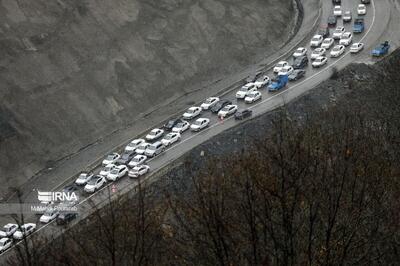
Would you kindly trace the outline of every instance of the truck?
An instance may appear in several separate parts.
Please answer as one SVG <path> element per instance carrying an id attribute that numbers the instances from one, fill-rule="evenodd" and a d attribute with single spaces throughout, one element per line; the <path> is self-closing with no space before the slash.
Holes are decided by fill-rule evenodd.
<path id="1" fill-rule="evenodd" d="M 271 83 L 268 87 L 269 92 L 272 92 L 277 91 L 283 88 L 287 85 L 288 81 L 288 75 L 278 75 L 277 77 L 273 79 Z"/>
<path id="2" fill-rule="evenodd" d="M 364 23 L 364 19 L 362 18 L 358 18 L 356 19 L 355 19 L 353 27 L 353 32 L 356 33 L 361 33 L 363 32 L 365 27 Z"/>
<path id="3" fill-rule="evenodd" d="M 372 56 L 376 56 L 377 57 L 382 56 L 388 53 L 390 46 L 388 41 L 386 41 L 382 43 L 372 51 Z"/>

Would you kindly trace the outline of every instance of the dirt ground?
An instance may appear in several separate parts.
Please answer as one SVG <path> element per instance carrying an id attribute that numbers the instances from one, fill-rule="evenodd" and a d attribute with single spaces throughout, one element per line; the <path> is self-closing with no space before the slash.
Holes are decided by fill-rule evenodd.
<path id="1" fill-rule="evenodd" d="M 286 41 L 293 25 L 293 3 L 289 0 L 184 0 L 125 0 L 105 1 L 87 0 L 27 1 L 1 0 L 0 8 L 0 177 L 4 184 L 2 190 L 19 185 L 41 169 L 52 166 L 54 161 L 73 153 L 128 125 L 137 117 L 166 101 L 202 88 L 207 96 L 207 85 L 247 66 L 263 55 L 273 52 L 278 45 Z"/>

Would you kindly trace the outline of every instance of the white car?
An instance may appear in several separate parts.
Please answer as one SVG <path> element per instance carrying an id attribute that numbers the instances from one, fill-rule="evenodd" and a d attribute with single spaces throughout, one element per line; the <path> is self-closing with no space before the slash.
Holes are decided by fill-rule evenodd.
<path id="1" fill-rule="evenodd" d="M 227 105 L 221 109 L 218 113 L 218 115 L 221 119 L 222 118 L 232 115 L 238 110 L 238 106 L 236 105 Z"/>
<path id="2" fill-rule="evenodd" d="M 333 12 L 334 16 L 342 16 L 342 10 L 340 5 L 336 5 L 335 7 L 334 5 L 334 9 Z"/>
<path id="3" fill-rule="evenodd" d="M 357 53 L 361 51 L 364 47 L 364 44 L 362 43 L 353 43 L 351 47 L 350 48 L 350 53 Z"/>
<path id="4" fill-rule="evenodd" d="M 150 133 L 145 136 L 146 140 L 151 141 L 155 140 L 159 138 L 164 134 L 164 130 L 157 128 L 153 129 L 149 132 Z"/>
<path id="5" fill-rule="evenodd" d="M 357 8 L 357 11 L 358 15 L 365 15 L 367 11 L 366 5 L 364 4 L 359 4 Z"/>
<path id="6" fill-rule="evenodd" d="M 59 215 L 59 211 L 55 209 L 51 208 L 51 209 L 46 210 L 44 214 L 40 217 L 40 222 L 43 223 L 48 223 L 54 220 Z"/>
<path id="7" fill-rule="evenodd" d="M 253 91 L 257 90 L 257 87 L 253 84 L 255 83 L 251 83 L 251 85 L 249 85 L 250 83 L 247 84 L 241 87 L 239 91 L 237 91 L 236 96 L 237 99 L 244 99 L 248 93 L 252 92 Z"/>
<path id="8" fill-rule="evenodd" d="M 172 128 L 172 132 L 175 132 L 180 133 L 180 134 L 189 129 L 190 125 L 190 123 L 186 121 L 182 121 L 184 122 L 179 123 Z"/>
<path id="9" fill-rule="evenodd" d="M 147 156 L 145 155 L 137 155 L 129 162 L 128 166 L 132 168 L 139 165 L 143 164 L 147 159 Z"/>
<path id="10" fill-rule="evenodd" d="M 11 247 L 12 243 L 12 239 L 8 238 L 1 238 L 0 241 L 0 253 L 2 253 L 7 250 L 7 249 Z"/>
<path id="11" fill-rule="evenodd" d="M 190 107 L 183 115 L 183 119 L 189 120 L 194 118 L 201 114 L 202 108 L 200 107 Z"/>
<path id="12" fill-rule="evenodd" d="M 299 47 L 299 49 L 298 47 L 294 53 L 293 52 L 293 57 L 294 57 L 297 58 L 295 57 L 305 56 L 307 53 L 307 49 L 303 47 Z"/>
<path id="13" fill-rule="evenodd" d="M 345 32 L 346 31 L 344 27 L 342 26 L 338 26 L 333 33 L 333 39 L 340 39 L 341 37 Z"/>
<path id="14" fill-rule="evenodd" d="M 277 63 L 273 70 L 274 73 L 278 73 L 282 68 L 288 65 L 289 65 L 287 61 L 281 61 Z"/>
<path id="15" fill-rule="evenodd" d="M 16 230 L 18 229 L 18 225 L 17 224 L 9 223 L 4 226 L 0 232 L 0 236 L 1 238 L 5 237 L 9 237 L 13 235 Z"/>
<path id="16" fill-rule="evenodd" d="M 310 58 L 312 59 L 310 60 L 315 60 L 317 58 L 325 55 L 326 51 L 326 49 L 324 48 L 316 48 L 311 54 Z"/>
<path id="17" fill-rule="evenodd" d="M 252 92 L 248 95 L 246 96 L 245 101 L 247 103 L 252 103 L 258 100 L 261 100 L 262 96 L 261 92 L 257 91 L 253 91 L 255 92 Z"/>
<path id="18" fill-rule="evenodd" d="M 140 145 L 139 146 L 135 151 L 137 154 L 144 154 L 145 152 L 145 151 L 149 145 L 150 145 L 152 144 L 146 142 L 144 143 L 143 143 Z"/>
<path id="19" fill-rule="evenodd" d="M 294 70 L 292 66 L 286 66 L 282 68 L 281 71 L 278 72 L 278 76 L 281 75 L 290 75 Z"/>
<path id="20" fill-rule="evenodd" d="M 325 38 L 321 45 L 321 48 L 328 49 L 329 49 L 333 46 L 334 42 L 334 39 L 332 38 Z"/>
<path id="21" fill-rule="evenodd" d="M 261 79 L 263 80 L 258 80 L 254 82 L 254 84 L 257 88 L 261 88 L 269 84 L 270 82 L 270 78 L 267 76 L 265 76 Z"/>
<path id="22" fill-rule="evenodd" d="M 115 181 L 120 178 L 124 176 L 128 173 L 129 170 L 127 166 L 125 165 L 120 165 L 116 167 L 107 175 L 107 179 L 110 181 Z"/>
<path id="23" fill-rule="evenodd" d="M 341 37 L 339 43 L 341 45 L 347 46 L 351 44 L 353 36 L 351 32 L 345 32 Z"/>
<path id="24" fill-rule="evenodd" d="M 321 35 L 316 35 L 311 39 L 310 44 L 310 46 L 313 47 L 317 47 L 321 45 L 323 41 L 323 36 Z"/>
<path id="25" fill-rule="evenodd" d="M 143 139 L 136 139 L 132 140 L 125 148 L 125 151 L 128 152 L 136 151 L 134 150 L 141 144 L 145 142 L 145 140 Z"/>
<path id="26" fill-rule="evenodd" d="M 326 64 L 327 62 L 327 58 L 323 56 L 319 56 L 321 57 L 316 58 L 312 64 L 313 67 L 320 67 Z"/>
<path id="27" fill-rule="evenodd" d="M 168 133 L 161 141 L 165 146 L 168 146 L 180 140 L 181 139 L 181 135 L 179 133 L 175 132 L 170 132 L 172 133 Z"/>
<path id="28" fill-rule="evenodd" d="M 117 153 L 111 153 L 113 154 L 109 154 L 102 162 L 102 163 L 104 166 L 107 165 L 116 163 L 116 162 L 120 157 L 121 156 Z"/>
<path id="29" fill-rule="evenodd" d="M 84 190 L 85 192 L 89 193 L 93 193 L 97 190 L 101 188 L 101 187 L 107 183 L 106 178 L 103 176 L 98 175 L 93 178 L 85 185 Z"/>
<path id="30" fill-rule="evenodd" d="M 335 45 L 333 49 L 331 50 L 330 55 L 332 57 L 339 57 L 341 55 L 345 52 L 345 46 L 343 45 Z"/>
<path id="31" fill-rule="evenodd" d="M 19 240 L 29 235 L 34 232 L 36 228 L 36 224 L 32 223 L 26 223 L 28 224 L 23 224 L 15 233 L 14 231 L 13 237 L 14 239 Z"/>
<path id="32" fill-rule="evenodd" d="M 207 110 L 211 108 L 213 106 L 220 100 L 219 97 L 210 97 L 206 99 L 204 103 L 202 103 L 200 107 L 203 109 L 201 110 Z"/>
<path id="33" fill-rule="evenodd" d="M 129 171 L 128 176 L 131 177 L 135 178 L 140 176 L 144 175 L 150 171 L 150 167 L 147 165 L 140 165 L 133 168 L 133 169 Z"/>
<path id="34" fill-rule="evenodd" d="M 206 118 L 200 118 L 196 120 L 190 127 L 192 131 L 199 131 L 203 129 L 209 125 L 210 121 L 210 119 Z"/>
<path id="35" fill-rule="evenodd" d="M 109 175 L 108 174 L 117 166 L 114 164 L 109 164 L 102 168 L 99 174 L 100 175 L 105 177 Z M 87 184 L 90 180 L 87 182 L 86 182 Z"/>
<path id="36" fill-rule="evenodd" d="M 85 185 L 94 175 L 91 173 L 83 173 L 85 172 L 81 173 L 77 179 L 76 178 L 75 184 L 80 185 Z"/>

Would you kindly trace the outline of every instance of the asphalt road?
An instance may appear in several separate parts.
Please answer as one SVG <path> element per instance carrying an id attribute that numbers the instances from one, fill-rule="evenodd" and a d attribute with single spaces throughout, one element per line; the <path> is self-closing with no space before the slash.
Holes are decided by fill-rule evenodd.
<path id="1" fill-rule="evenodd" d="M 313 69 L 310 63 L 306 70 L 306 76 L 301 80 L 294 82 L 290 82 L 286 89 L 271 94 L 265 89 L 260 89 L 263 95 L 262 101 L 252 104 L 246 104 L 241 100 L 236 100 L 235 96 L 236 90 L 223 95 L 222 98 L 227 99 L 238 105 L 239 109 L 249 108 L 253 110 L 253 116 L 260 115 L 286 103 L 300 96 L 331 76 L 332 68 L 340 69 L 353 62 L 373 63 L 377 60 L 370 56 L 371 49 L 386 38 L 390 38 L 393 51 L 399 45 L 400 33 L 395 29 L 399 26 L 400 10 L 398 2 L 389 0 L 381 0 L 378 4 L 376 0 L 369 5 L 365 19 L 367 27 L 363 34 L 354 35 L 353 42 L 361 41 L 365 43 L 365 49 L 357 55 L 350 54 L 347 47 L 345 54 L 335 59 L 328 57 L 328 64 L 319 69 Z M 150 166 L 153 173 L 157 170 L 161 169 L 180 157 L 193 148 L 223 131 L 241 123 L 231 117 L 220 121 L 216 115 L 204 111 L 200 117 L 206 117 L 211 119 L 210 127 L 196 134 L 189 131 L 182 134 L 182 140 L 170 147 L 162 154 L 146 162 Z M 94 194 L 88 195 L 81 189 L 79 193 L 80 201 L 78 207 L 79 219 L 86 217 L 94 210 L 93 205 L 100 207 L 108 202 L 109 197 L 114 198 L 135 188 L 138 182 L 125 177 L 118 181 L 109 184 Z M 50 237 L 54 237 L 62 233 L 62 229 L 51 223 L 43 226 L 38 224 L 38 229 L 35 234 L 39 234 Z M 323 1 L 322 10 L 322 24 L 326 21 L 333 8 L 331 1 Z M 353 20 L 357 13 L 356 10 L 359 0 L 343 1 L 342 10 L 353 10 Z M 36 190 L 24 196 L 24 202 L 37 202 Z M 38 216 L 25 216 L 25 222 L 38 222 Z M 337 26 L 343 25 L 351 32 L 352 23 L 343 23 L 339 18 Z M 67 179 L 63 184 L 55 185 L 53 191 L 73 182 Z M 4 223 L 12 222 L 11 217 L 3 216 L 0 221 Z M 2 255 L 1 259 L 7 257 L 13 249 L 9 249 Z M 303 44 L 308 50 L 308 54 L 311 53 L 308 40 Z M 143 178 L 150 182 L 154 175 L 149 174 Z M 99 173 L 100 166 L 94 168 L 94 173 Z M 287 55 L 287 61 L 292 62 L 291 55 Z M 269 71 L 265 74 L 272 77 L 273 73 Z M 115 188 L 116 192 L 109 191 L 111 186 Z M 77 218 L 71 225 L 77 224 Z"/>

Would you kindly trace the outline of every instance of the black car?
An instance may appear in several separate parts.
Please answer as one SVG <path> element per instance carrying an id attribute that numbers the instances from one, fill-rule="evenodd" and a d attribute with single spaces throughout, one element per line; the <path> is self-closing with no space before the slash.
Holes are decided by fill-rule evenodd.
<path id="1" fill-rule="evenodd" d="M 257 72 L 248 76 L 245 81 L 247 82 L 245 83 L 255 82 L 260 76 L 261 78 L 262 72 L 260 71 Z"/>
<path id="2" fill-rule="evenodd" d="M 361 3 L 364 4 L 370 4 L 370 0 L 361 0 Z"/>
<path id="3" fill-rule="evenodd" d="M 306 71 L 302 69 L 295 69 L 288 77 L 289 80 L 294 81 L 299 79 L 303 77 L 304 77 Z"/>
<path id="4" fill-rule="evenodd" d="M 163 127 L 166 131 L 171 131 L 172 129 L 173 128 L 178 124 L 183 122 L 183 120 L 179 118 L 177 119 L 173 119 L 168 121 Z"/>
<path id="5" fill-rule="evenodd" d="M 135 156 L 135 152 L 134 151 L 130 151 L 130 152 L 125 151 L 117 161 L 116 163 L 119 164 L 126 164 Z"/>
<path id="6" fill-rule="evenodd" d="M 341 0 L 332 0 L 332 3 L 335 4 L 341 4 Z"/>
<path id="7" fill-rule="evenodd" d="M 318 35 L 320 35 L 324 37 L 325 38 L 329 36 L 330 35 L 330 31 L 328 26 L 321 26 L 318 31 Z"/>
<path id="8" fill-rule="evenodd" d="M 231 101 L 227 100 L 221 100 L 211 108 L 211 112 L 214 113 L 218 113 L 221 109 L 227 105 L 231 105 L 232 103 Z"/>
<path id="9" fill-rule="evenodd" d="M 331 15 L 330 17 L 329 15 L 327 22 L 328 26 L 334 27 L 335 25 L 336 27 L 337 21 L 337 17 L 333 15 Z"/>
<path id="10" fill-rule="evenodd" d="M 70 222 L 77 217 L 77 213 L 60 213 L 56 219 L 56 223 L 59 225 L 63 225 L 68 223 Z"/>
<path id="11" fill-rule="evenodd" d="M 252 116 L 252 110 L 248 109 L 244 109 L 244 110 L 237 111 L 234 116 L 236 120 L 241 120 L 246 118 Z"/>
<path id="12" fill-rule="evenodd" d="M 77 191 L 79 189 L 74 185 L 71 185 L 64 187 L 63 192 L 67 192 L 66 193 Z"/>
<path id="13" fill-rule="evenodd" d="M 301 57 L 297 57 L 294 61 L 292 65 L 294 69 L 300 69 L 305 68 L 308 64 L 309 60 L 308 60 L 307 56 L 299 56 Z"/>

